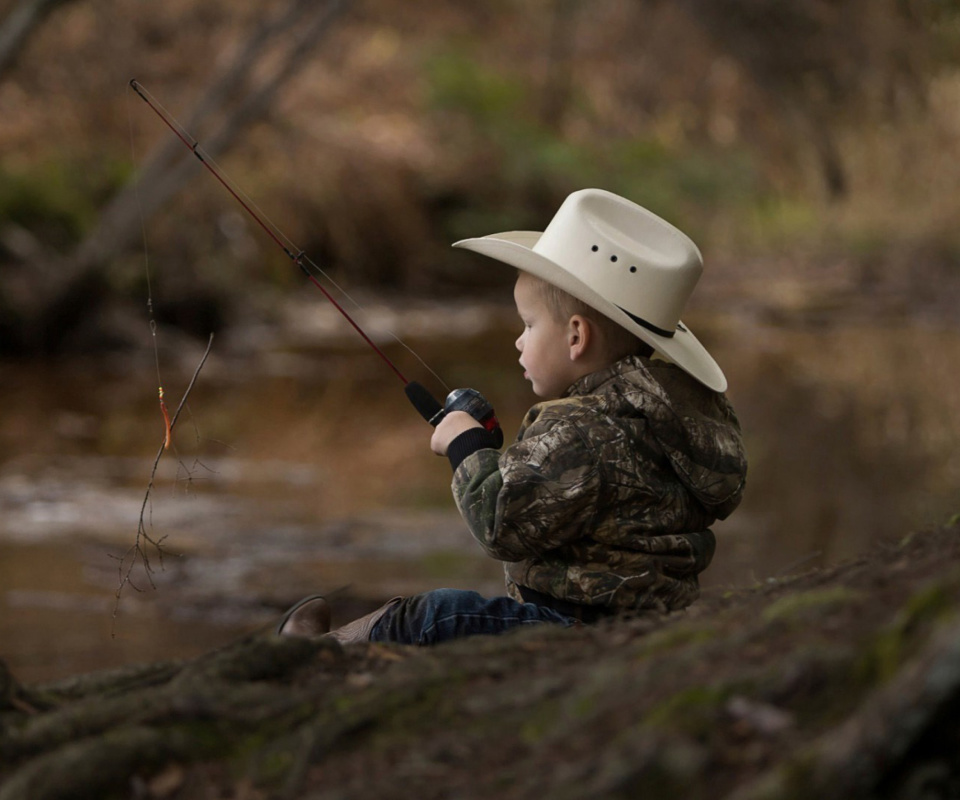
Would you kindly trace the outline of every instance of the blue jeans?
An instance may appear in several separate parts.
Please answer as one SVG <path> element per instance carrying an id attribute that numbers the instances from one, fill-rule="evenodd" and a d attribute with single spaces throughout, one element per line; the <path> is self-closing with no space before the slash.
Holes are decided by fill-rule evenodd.
<path id="1" fill-rule="evenodd" d="M 568 626 L 575 624 L 575 620 L 549 608 L 528 603 L 520 603 L 508 597 L 485 598 L 477 592 L 449 589 L 439 589 L 405 598 L 386 612 L 371 632 L 371 641 L 424 645 L 431 645 L 454 639 L 477 635 L 497 635 L 523 625 L 550 623 Z"/>

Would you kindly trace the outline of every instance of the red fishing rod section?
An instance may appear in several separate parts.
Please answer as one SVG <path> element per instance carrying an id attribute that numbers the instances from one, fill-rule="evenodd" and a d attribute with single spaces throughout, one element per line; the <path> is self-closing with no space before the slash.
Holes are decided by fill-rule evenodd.
<path id="1" fill-rule="evenodd" d="M 407 397 L 424 419 L 435 427 L 449 411 L 462 410 L 467 412 L 502 440 L 502 435 L 497 418 L 492 407 L 475 389 L 457 389 L 450 393 L 445 404 L 441 405 L 425 387 L 414 381 L 409 381 L 394 363 L 329 292 L 307 267 L 310 262 L 304 251 L 295 252 L 284 243 L 278 230 L 267 222 L 245 201 L 220 172 L 205 158 L 197 140 L 189 134 L 165 112 L 137 80 L 131 78 L 129 86 L 151 109 L 296 265 L 403 383 Z"/>
<path id="2" fill-rule="evenodd" d="M 301 269 L 309 280 L 322 292 L 325 297 L 350 324 L 370 347 L 376 352 L 405 385 L 410 383 L 393 362 L 370 338 L 359 325 L 309 270 L 304 262 L 305 251 L 294 253 L 280 238 L 272 227 L 267 224 L 234 189 L 222 175 L 204 158 L 198 142 L 172 122 L 156 103 L 152 101 L 148 93 L 137 80 L 131 79 L 130 86 L 196 157 L 204 166 L 247 212 L 296 265 Z"/>

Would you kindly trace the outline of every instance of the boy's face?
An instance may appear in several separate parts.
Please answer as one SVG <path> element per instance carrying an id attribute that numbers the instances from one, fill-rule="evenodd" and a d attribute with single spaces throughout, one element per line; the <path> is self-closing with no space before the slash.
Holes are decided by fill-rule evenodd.
<path id="1" fill-rule="evenodd" d="M 535 394 L 542 399 L 557 399 L 580 377 L 570 356 L 567 324 L 558 322 L 547 306 L 539 290 L 538 281 L 525 273 L 521 273 L 515 285 L 514 296 L 518 313 L 524 326 L 523 332 L 515 343 L 521 355 L 519 361 L 524 370 L 524 378 L 530 380 Z"/>

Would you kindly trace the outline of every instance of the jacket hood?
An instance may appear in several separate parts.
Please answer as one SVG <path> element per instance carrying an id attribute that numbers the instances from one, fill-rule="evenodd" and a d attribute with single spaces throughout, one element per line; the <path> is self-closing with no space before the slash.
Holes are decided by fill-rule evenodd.
<path id="1" fill-rule="evenodd" d="M 739 421 L 724 394 L 712 391 L 669 362 L 632 356 L 618 362 L 610 368 L 582 379 L 585 385 L 576 385 L 575 393 L 605 393 L 605 389 L 619 393 L 622 399 L 647 421 L 650 432 L 662 450 L 679 479 L 697 501 L 719 519 L 725 519 L 739 504 L 744 490 L 747 462 Z"/>

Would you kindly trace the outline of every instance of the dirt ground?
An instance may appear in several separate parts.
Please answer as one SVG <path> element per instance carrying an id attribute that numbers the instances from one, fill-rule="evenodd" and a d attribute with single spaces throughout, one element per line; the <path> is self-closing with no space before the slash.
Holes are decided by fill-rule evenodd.
<path id="1" fill-rule="evenodd" d="M 45 686 L 19 686 L 13 676 L 4 676 L 0 722 L 0 799 L 103 796 L 162 798 L 532 797 L 951 798 L 960 792 L 959 734 L 955 722 L 960 696 L 960 525 L 952 525 L 910 534 L 835 567 L 735 590 L 710 590 L 690 611 L 663 619 L 620 620 L 580 629 L 539 628 L 496 638 L 476 638 L 430 649 L 281 639 L 264 632 L 192 661 L 138 666 Z"/>

